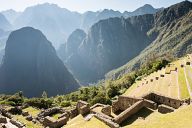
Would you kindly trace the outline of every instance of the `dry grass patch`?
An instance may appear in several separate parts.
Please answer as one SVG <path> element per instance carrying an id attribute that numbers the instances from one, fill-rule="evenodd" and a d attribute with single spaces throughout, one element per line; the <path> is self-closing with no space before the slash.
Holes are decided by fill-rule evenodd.
<path id="1" fill-rule="evenodd" d="M 81 116 L 83 115 L 78 115 L 78 116 L 69 121 L 66 126 L 62 127 L 65 128 L 109 128 L 109 126 L 108 126 L 104 123 L 97 119 L 98 118 L 92 117 L 89 121 L 85 121 L 83 117 Z"/>
<path id="2" fill-rule="evenodd" d="M 161 114 L 157 112 L 155 112 L 146 117 L 145 120 L 138 119 L 133 122 L 132 124 L 124 126 L 124 128 L 191 128 L 192 126 L 191 120 L 192 118 L 192 105 L 188 106 L 185 106 L 180 108 L 174 112 L 166 114 Z"/>

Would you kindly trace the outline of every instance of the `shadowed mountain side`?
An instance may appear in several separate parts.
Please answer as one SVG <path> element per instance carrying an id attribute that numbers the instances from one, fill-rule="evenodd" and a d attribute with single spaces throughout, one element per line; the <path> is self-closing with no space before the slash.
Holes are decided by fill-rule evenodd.
<path id="1" fill-rule="evenodd" d="M 73 77 L 68 71 L 61 60 L 57 57 L 56 52 L 52 45 L 40 31 L 29 27 L 26 27 L 15 31 L 11 33 L 6 44 L 5 54 L 0 70 L 0 87 L 1 93 L 12 93 L 20 90 L 24 92 L 25 95 L 30 97 L 35 96 L 40 96 L 44 90 L 51 96 L 54 95 L 67 93 L 75 90 L 80 86 L 77 82 Z"/>

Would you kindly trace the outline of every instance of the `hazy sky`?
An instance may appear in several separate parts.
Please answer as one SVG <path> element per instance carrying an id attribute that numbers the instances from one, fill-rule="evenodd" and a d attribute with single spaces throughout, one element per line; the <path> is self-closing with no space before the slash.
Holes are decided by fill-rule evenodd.
<path id="1" fill-rule="evenodd" d="M 9 9 L 13 9 L 17 11 L 23 11 L 26 7 L 34 5 L 41 3 L 45 3 L 46 2 L 58 4 L 61 7 L 66 8 L 73 11 L 84 12 L 88 10 L 94 11 L 104 9 L 104 8 L 117 10 L 122 11 L 126 11 L 124 10 L 131 11 L 132 11 L 141 6 L 145 4 L 150 4 L 156 8 L 165 7 L 167 7 L 171 5 L 183 1 L 181 0 L 0 0 L 0 11 Z"/>

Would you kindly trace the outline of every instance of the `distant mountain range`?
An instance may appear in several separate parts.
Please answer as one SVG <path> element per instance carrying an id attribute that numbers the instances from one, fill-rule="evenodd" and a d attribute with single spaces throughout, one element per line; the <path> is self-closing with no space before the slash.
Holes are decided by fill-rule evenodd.
<path id="1" fill-rule="evenodd" d="M 42 92 L 45 91 L 51 96 L 55 95 L 68 93 L 75 90 L 80 87 L 77 82 L 66 68 L 63 63 L 58 57 L 55 50 L 52 45 L 40 31 L 29 27 L 26 27 L 12 32 L 9 37 L 6 44 L 5 53 L 2 64 L 0 68 L 0 93 L 14 93 L 17 91 L 23 91 L 26 96 L 31 97 L 37 96 L 41 96 Z"/>
<path id="2" fill-rule="evenodd" d="M 54 4 L 50 4 L 46 3 L 26 8 L 24 12 L 15 12 L 14 10 L 10 10 L 4 11 L 2 12 L 9 21 L 14 26 L 14 30 L 22 27 L 29 26 L 36 28 L 42 31 L 48 38 L 48 39 L 52 41 L 54 46 L 57 48 L 63 43 L 74 30 L 79 28 L 84 30 L 86 32 L 92 25 L 100 20 L 105 19 L 112 17 L 119 17 L 123 16 L 128 17 L 137 15 L 148 14 L 153 14 L 159 10 L 160 9 L 155 9 L 150 5 L 145 5 L 141 7 L 133 12 L 126 12 L 122 13 L 118 11 L 111 10 L 105 9 L 101 11 L 93 12 L 89 11 L 82 14 L 77 12 L 73 12 L 63 8 L 61 8 Z"/>
<path id="3" fill-rule="evenodd" d="M 191 23 L 191 2 L 185 1 L 165 9 L 161 10 L 155 14 L 148 14 L 124 18 L 123 17 L 119 18 L 118 17 L 101 20 L 92 26 L 88 31 L 88 33 L 84 39 L 79 35 L 83 35 L 79 33 L 73 33 L 70 37 L 74 37 L 75 39 L 80 36 L 80 40 L 76 40 L 76 44 L 79 44 L 79 46 L 75 46 L 70 55 L 66 57 L 67 54 L 60 52 L 65 51 L 66 47 L 62 47 L 58 51 L 58 53 L 67 66 L 71 71 L 76 78 L 81 82 L 85 84 L 98 81 L 97 80 L 103 79 L 105 74 L 111 70 L 118 68 L 117 70 L 112 71 L 105 76 L 108 78 L 117 78 L 118 76 L 131 71 L 139 67 L 151 54 L 158 55 L 163 55 L 169 52 L 170 55 L 180 56 L 190 52 L 191 50 L 192 31 Z M 121 66 L 127 63 L 128 61 L 129 63 L 122 67 Z M 67 42 L 68 45 L 72 42 Z M 138 57 L 135 56 L 139 55 Z M 135 59 L 132 58 L 136 57 Z"/>
<path id="4" fill-rule="evenodd" d="M 0 29 L 6 31 L 11 29 L 13 27 L 11 25 L 4 15 L 0 13 Z"/>

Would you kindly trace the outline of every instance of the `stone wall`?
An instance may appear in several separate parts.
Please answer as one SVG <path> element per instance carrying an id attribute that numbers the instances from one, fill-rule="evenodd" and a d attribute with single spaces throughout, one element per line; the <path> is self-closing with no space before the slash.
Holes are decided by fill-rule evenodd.
<path id="1" fill-rule="evenodd" d="M 158 112 L 163 113 L 164 114 L 169 113 L 174 111 L 174 108 L 168 106 L 161 104 L 163 105 L 159 105 L 158 108 Z"/>
<path id="2" fill-rule="evenodd" d="M 143 101 L 139 101 L 134 104 L 130 107 L 128 108 L 117 116 L 117 117 L 114 118 L 114 121 L 118 124 L 120 124 L 129 117 L 138 112 L 140 109 L 144 107 L 144 101 L 142 100 Z"/>
<path id="3" fill-rule="evenodd" d="M 111 128 L 119 128 L 119 124 L 118 124 L 114 122 L 113 122 L 112 118 L 109 117 L 103 114 L 99 113 L 95 114 L 94 117 L 96 117 L 98 119 L 103 122 Z"/>
<path id="4" fill-rule="evenodd" d="M 76 107 L 79 114 L 84 115 L 90 112 L 90 107 L 88 103 L 84 101 L 80 101 L 82 100 L 78 101 L 77 106 Z"/>
<path id="5" fill-rule="evenodd" d="M 144 96 L 143 97 L 143 98 L 154 101 L 155 102 L 158 104 L 165 104 L 166 105 L 177 109 L 178 108 L 183 104 L 183 101 L 178 99 L 171 98 L 166 96 L 164 96 L 160 94 L 155 93 L 152 93 L 148 94 Z"/>
<path id="6" fill-rule="evenodd" d="M 91 110 L 97 107 L 102 107 L 101 112 L 106 115 L 110 116 L 111 114 L 111 106 L 110 105 L 106 105 L 98 103 L 97 103 L 89 108 L 91 109 Z M 92 110 L 92 112 L 93 112 L 93 111 Z"/>
<path id="7" fill-rule="evenodd" d="M 111 114 L 111 106 L 110 105 L 106 105 L 102 108 L 101 112 L 106 115 L 110 116 Z"/>
<path id="8" fill-rule="evenodd" d="M 66 117 L 59 118 L 61 119 L 56 120 L 53 118 L 48 116 L 46 117 L 45 117 L 43 122 L 42 122 L 45 127 L 56 128 L 60 128 L 64 125 L 68 123 L 66 122 L 70 119 Z"/>
<path id="9" fill-rule="evenodd" d="M 71 119 L 77 116 L 78 114 L 78 110 L 75 108 L 74 108 L 69 111 L 70 115 L 70 117 Z"/>
<path id="10" fill-rule="evenodd" d="M 58 107 L 53 107 L 55 108 L 51 108 L 44 110 L 42 110 L 38 115 L 38 117 L 44 117 L 49 116 L 53 114 L 59 113 L 63 113 L 64 111 L 64 110 Z"/>
<path id="11" fill-rule="evenodd" d="M 25 126 L 25 125 L 13 119 L 10 120 L 11 123 L 19 128 L 24 128 Z"/>
<path id="12" fill-rule="evenodd" d="M 157 103 L 156 103 L 153 101 L 144 99 L 144 106 L 150 108 L 154 110 L 157 109 Z"/>
<path id="13" fill-rule="evenodd" d="M 124 111 L 125 110 L 140 100 L 143 100 L 141 98 L 137 98 L 125 96 L 119 96 L 118 99 L 119 100 L 113 101 L 112 106 L 112 110 L 114 113 L 118 111 Z"/>

